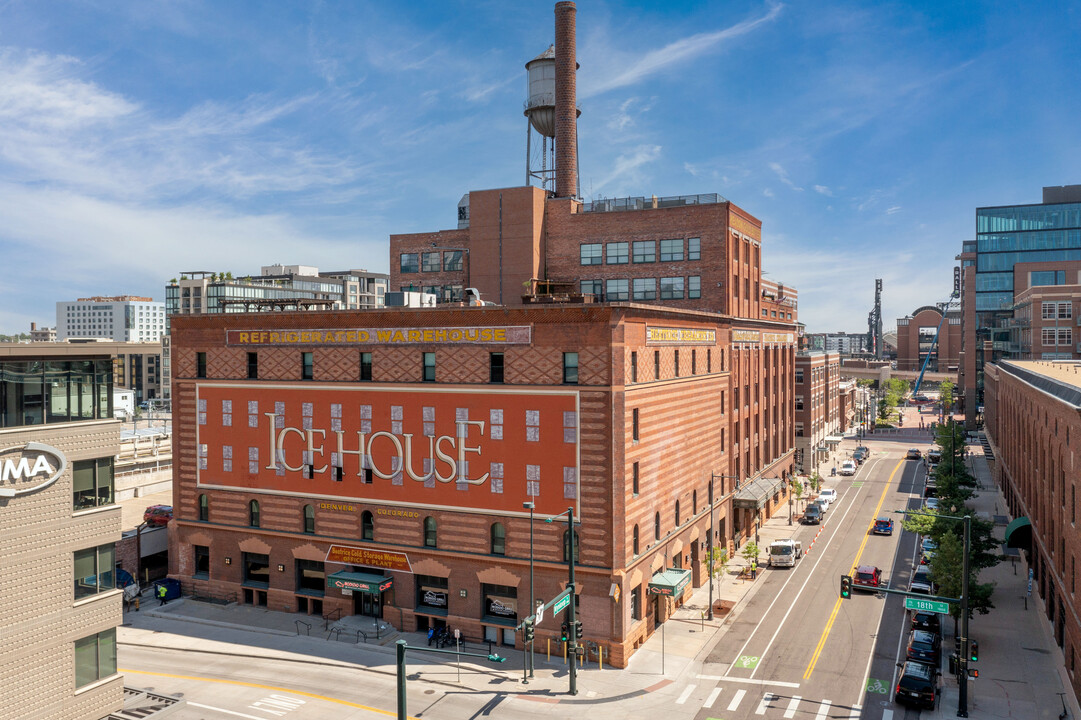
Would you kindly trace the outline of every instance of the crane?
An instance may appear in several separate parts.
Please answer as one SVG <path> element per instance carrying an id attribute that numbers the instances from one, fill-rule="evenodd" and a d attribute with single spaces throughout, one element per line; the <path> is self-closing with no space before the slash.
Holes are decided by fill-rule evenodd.
<path id="1" fill-rule="evenodd" d="M 913 391 L 913 396 L 917 395 L 923 380 L 924 375 L 932 353 L 937 345 L 939 334 L 942 326 L 947 316 L 948 311 L 951 307 L 960 303 L 959 297 L 960 293 L 956 289 L 944 303 L 938 303 L 937 306 L 941 311 L 942 315 L 930 347 L 923 363 Z"/>

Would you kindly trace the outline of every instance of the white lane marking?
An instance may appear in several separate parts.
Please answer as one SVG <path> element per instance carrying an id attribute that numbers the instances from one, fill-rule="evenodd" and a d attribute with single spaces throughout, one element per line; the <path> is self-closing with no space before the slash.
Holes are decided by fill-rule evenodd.
<path id="1" fill-rule="evenodd" d="M 799 696 L 793 696 L 790 701 L 786 710 L 783 716 L 785 718 L 793 718 L 798 707 L 801 697 Z"/>
<path id="2" fill-rule="evenodd" d="M 722 690 L 720 687 L 717 687 L 712 690 L 707 699 L 703 705 L 704 708 L 711 708 L 713 704 L 716 700 Z M 741 690 L 740 693 L 745 692 Z"/>
<path id="3" fill-rule="evenodd" d="M 736 710 L 743 698 L 747 690 L 741 689 L 736 692 L 736 693 L 733 699 L 728 706 L 727 710 L 731 712 L 732 711 Z"/>
<path id="4" fill-rule="evenodd" d="M 815 717 L 815 720 L 825 720 L 831 706 L 831 701 L 827 700 L 821 701 L 819 709 Z M 882 720 L 888 720 L 886 717 Z"/>
<path id="5" fill-rule="evenodd" d="M 685 704 L 687 700 L 696 687 L 696 685 L 692 684 L 686 687 L 680 695 L 675 704 Z"/>
<path id="6" fill-rule="evenodd" d="M 892 720 L 893 716 L 893 709 L 884 709 L 883 713 L 882 720 Z"/>
<path id="7" fill-rule="evenodd" d="M 769 685 L 788 688 L 800 688 L 800 683 L 779 681 L 752 679 L 754 678 L 744 678 L 724 676 L 706 675 L 700 674 L 695 676 L 697 679 L 761 685 Z"/>
<path id="8" fill-rule="evenodd" d="M 861 716 L 862 706 L 860 705 L 854 705 L 850 711 L 850 720 L 859 720 Z"/>
<path id="9" fill-rule="evenodd" d="M 193 707 L 209 710 L 251 720 L 266 720 L 266 717 L 259 717 L 241 713 L 203 704 L 196 703 L 189 701 L 186 705 Z"/>
<path id="10" fill-rule="evenodd" d="M 765 693 L 762 698 L 755 712 L 756 715 L 764 715 L 767 709 L 775 696 L 771 693 Z"/>

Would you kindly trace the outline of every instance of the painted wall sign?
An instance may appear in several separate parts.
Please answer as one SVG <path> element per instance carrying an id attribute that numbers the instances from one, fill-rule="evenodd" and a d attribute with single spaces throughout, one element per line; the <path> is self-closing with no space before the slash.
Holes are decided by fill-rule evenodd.
<path id="1" fill-rule="evenodd" d="M 794 333 L 762 333 L 762 341 L 768 343 L 790 343 L 795 342 L 795 337 Z"/>
<path id="2" fill-rule="evenodd" d="M 368 548 L 340 545 L 331 545 L 324 561 L 345 564 L 380 568 L 399 571 L 412 572 L 408 556 L 402 553 L 378 550 Z"/>
<path id="3" fill-rule="evenodd" d="M 277 385 L 202 383 L 197 388 L 198 486 L 305 497 L 331 502 L 380 504 L 427 515 L 433 508 L 522 515 L 522 502 L 533 501 L 539 514 L 560 514 L 568 505 L 577 506 L 579 494 L 578 390 L 520 390 L 487 388 L 482 391 L 288 383 Z"/>
<path id="4" fill-rule="evenodd" d="M 657 327 L 646 326 L 646 345 L 656 344 L 677 345 L 716 345 L 716 330 L 708 329 Z"/>
<path id="5" fill-rule="evenodd" d="M 733 329 L 730 336 L 731 342 L 759 342 L 761 335 L 759 331 Z"/>
<path id="6" fill-rule="evenodd" d="M 285 346 L 318 344 L 346 346 L 356 345 L 465 344 L 529 344 L 531 340 L 531 326 L 512 326 L 500 327 L 485 326 L 477 327 L 377 328 L 282 330 L 278 331 L 254 330 L 227 330 L 226 344 L 241 346 Z"/>
<path id="7" fill-rule="evenodd" d="M 791 343 L 795 342 L 795 333 L 788 332 L 784 333 L 762 332 L 754 330 L 747 330 L 733 329 L 731 332 L 731 342 L 737 342 L 756 343 L 760 342 L 767 343 Z"/>
<path id="8" fill-rule="evenodd" d="M 66 456 L 56 448 L 38 442 L 29 442 L 21 447 L 13 447 L 0 450 L 0 497 L 13 497 L 39 491 L 53 484 L 63 473 L 67 467 Z"/>

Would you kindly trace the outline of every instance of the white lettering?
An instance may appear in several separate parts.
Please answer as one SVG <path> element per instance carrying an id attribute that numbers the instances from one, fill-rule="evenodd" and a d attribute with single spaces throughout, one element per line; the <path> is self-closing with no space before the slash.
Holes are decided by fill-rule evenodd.
<path id="1" fill-rule="evenodd" d="M 358 456 L 357 470 L 356 477 L 362 475 L 362 463 L 358 460 L 363 457 L 365 450 L 365 433 L 357 432 L 359 443 L 357 450 L 346 450 L 344 447 L 343 438 L 344 434 L 343 431 L 335 431 L 337 438 L 337 449 L 343 469 L 345 465 L 344 455 L 351 454 Z"/>
<path id="2" fill-rule="evenodd" d="M 412 442 L 413 434 L 403 434 L 405 441 L 404 445 L 405 465 L 405 472 L 414 480 L 422 482 L 432 475 L 434 471 L 434 444 L 435 440 L 432 436 L 428 438 L 429 444 L 428 456 L 431 460 L 433 471 L 426 474 L 419 474 L 414 471 L 412 464 Z"/>
<path id="3" fill-rule="evenodd" d="M 476 447 L 467 447 L 466 442 L 468 435 L 470 425 L 476 425 L 479 429 L 480 435 L 483 436 L 484 432 L 484 421 L 465 421 L 456 421 L 457 432 L 460 442 L 458 449 L 458 454 L 459 470 L 465 469 L 465 452 L 471 452 L 481 455 L 481 449 L 479 445 Z M 487 471 L 484 475 L 472 481 L 467 477 L 462 477 L 461 480 L 466 483 L 479 485 L 487 480 L 489 474 Z"/>
<path id="4" fill-rule="evenodd" d="M 385 437 L 391 440 L 395 447 L 399 461 L 398 466 L 401 467 L 403 460 L 403 449 L 401 443 L 396 436 L 388 432 L 380 431 L 373 434 L 368 444 L 368 453 L 372 470 L 375 475 L 383 479 L 392 479 L 394 475 L 393 468 L 391 474 L 385 474 L 379 470 L 376 464 L 372 448 L 376 439 L 380 437 Z"/>
<path id="5" fill-rule="evenodd" d="M 323 428 L 316 430 L 306 430 L 307 440 L 307 449 L 311 457 L 311 462 L 313 470 L 313 474 L 325 472 L 328 466 L 325 464 L 320 467 L 315 467 L 315 455 L 317 451 L 321 457 L 323 454 L 323 447 L 321 443 L 317 449 L 313 443 L 314 435 L 318 434 L 321 437 L 325 437 L 326 432 Z"/>
<path id="6" fill-rule="evenodd" d="M 449 441 L 452 449 L 455 447 L 455 438 L 448 436 L 441 436 L 436 440 L 435 447 L 435 451 L 438 458 L 446 463 L 449 468 L 449 472 L 446 476 L 442 475 L 438 472 L 438 467 L 435 467 L 436 477 L 439 482 L 446 483 L 454 480 L 457 473 L 457 465 L 453 455 L 449 455 L 442 451 L 441 446 L 444 441 Z"/>
<path id="7" fill-rule="evenodd" d="M 303 462 L 299 465 L 295 466 L 291 466 L 287 463 L 284 448 L 285 439 L 287 434 L 294 433 L 304 438 L 305 436 L 304 432 L 298 428 L 289 427 L 285 427 L 278 433 L 276 446 L 278 457 L 285 469 L 294 472 L 300 472 L 303 468 Z"/>
<path id="8" fill-rule="evenodd" d="M 20 458 L 17 464 L 10 460 L 5 460 L 3 465 L 2 482 L 12 481 L 13 482 L 21 478 L 28 478 L 32 476 L 31 468 L 28 458 L 24 456 Z"/>
<path id="9" fill-rule="evenodd" d="M 277 456 L 276 449 L 276 438 L 275 425 L 276 413 L 264 413 L 265 416 L 269 418 L 269 451 L 267 455 L 267 464 L 264 469 L 268 470 L 272 470 L 276 469 L 275 460 Z"/>
<path id="10" fill-rule="evenodd" d="M 41 472 L 52 474 L 53 469 L 49 464 L 44 455 L 39 455 L 36 460 L 34 466 L 31 471 L 31 476 L 36 475 Z"/>

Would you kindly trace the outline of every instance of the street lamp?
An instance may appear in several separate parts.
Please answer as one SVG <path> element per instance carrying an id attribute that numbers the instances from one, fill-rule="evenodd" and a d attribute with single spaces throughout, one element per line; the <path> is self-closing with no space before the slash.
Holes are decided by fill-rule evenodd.
<path id="1" fill-rule="evenodd" d="M 529 525 L 530 533 L 530 601 L 529 608 L 531 612 L 535 601 L 534 578 L 534 540 L 533 523 L 535 503 L 531 501 L 523 502 L 523 508 L 528 509 L 530 516 L 530 521 Z M 535 640 L 531 640 L 529 650 L 529 677 L 534 677 L 534 654 Z"/>
<path id="2" fill-rule="evenodd" d="M 707 615 L 707 619 L 711 621 L 714 619 L 713 601 L 714 567 L 713 536 L 714 532 L 714 510 L 715 504 L 713 484 L 713 480 L 717 478 L 726 479 L 735 479 L 738 484 L 739 476 L 726 475 L 722 475 L 711 473 L 708 493 L 709 497 L 710 511 L 710 518 L 709 531 L 707 534 L 707 550 L 709 585 L 709 605 Z"/>
<path id="3" fill-rule="evenodd" d="M 552 523 L 556 518 L 567 515 L 568 539 L 566 547 L 568 548 L 568 568 L 569 572 L 568 587 L 570 594 L 567 612 L 568 627 L 569 631 L 568 637 L 570 646 L 568 654 L 569 660 L 569 695 L 577 695 L 577 643 L 576 606 L 575 571 L 575 552 L 576 548 L 574 522 L 574 508 L 569 506 L 567 510 L 557 515 L 546 518 L 545 523 Z"/>

